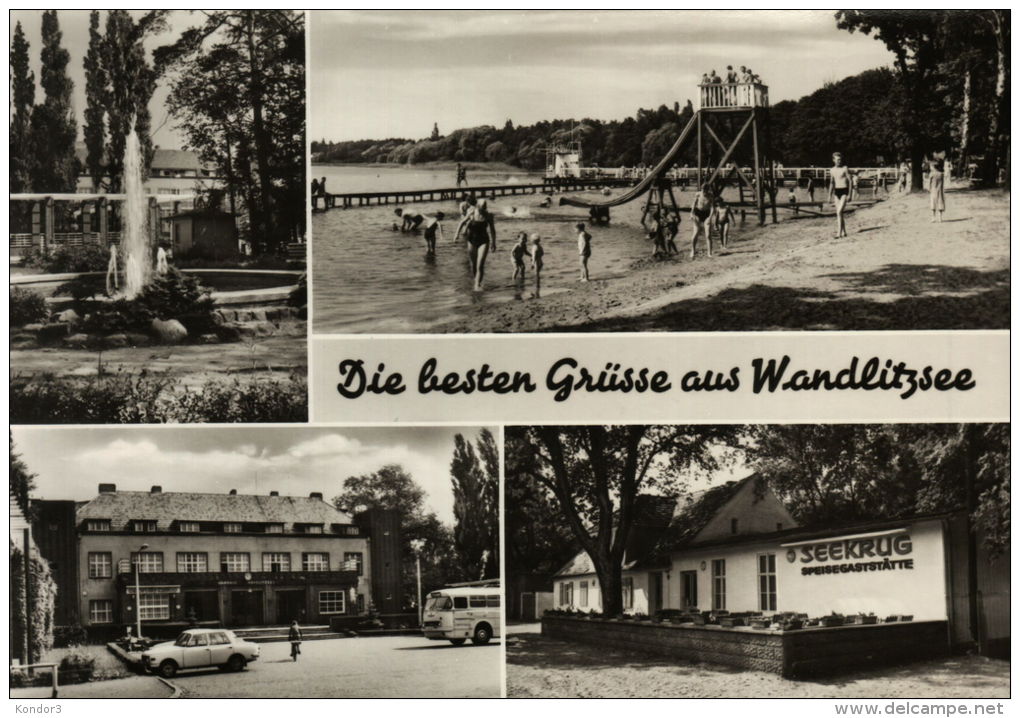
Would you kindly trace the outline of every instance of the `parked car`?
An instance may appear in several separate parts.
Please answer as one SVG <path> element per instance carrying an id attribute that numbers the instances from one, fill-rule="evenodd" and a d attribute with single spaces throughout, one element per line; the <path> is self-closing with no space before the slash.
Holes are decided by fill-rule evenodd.
<path id="1" fill-rule="evenodd" d="M 223 629 L 190 629 L 181 633 L 175 641 L 156 644 L 142 653 L 142 664 L 145 670 L 156 672 L 164 678 L 171 678 L 180 670 L 198 669 L 215 666 L 223 670 L 242 671 L 249 662 L 257 660 L 260 650 L 258 645 L 238 638 L 233 632 Z"/>

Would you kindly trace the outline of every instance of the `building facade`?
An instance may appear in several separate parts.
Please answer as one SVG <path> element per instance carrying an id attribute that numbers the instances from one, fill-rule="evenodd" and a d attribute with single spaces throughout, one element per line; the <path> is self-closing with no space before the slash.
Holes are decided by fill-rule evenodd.
<path id="1" fill-rule="evenodd" d="M 286 624 L 295 619 L 305 623 L 328 623 L 331 617 L 366 613 L 372 600 L 370 534 L 348 514 L 323 501 L 321 493 L 306 497 L 262 496 L 163 492 L 157 485 L 148 492 L 118 491 L 113 484 L 100 484 L 99 495 L 77 509 L 80 614 L 83 626 L 134 625 L 140 611 L 143 633 L 147 627 L 213 624 L 233 627 Z"/>

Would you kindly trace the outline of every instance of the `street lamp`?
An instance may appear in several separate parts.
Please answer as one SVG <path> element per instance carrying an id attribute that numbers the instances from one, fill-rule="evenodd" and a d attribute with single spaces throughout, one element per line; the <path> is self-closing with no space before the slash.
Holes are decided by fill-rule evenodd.
<path id="1" fill-rule="evenodd" d="M 420 555 L 425 543 L 425 539 L 416 539 L 411 541 L 411 547 L 415 553 L 416 563 L 417 591 L 417 602 L 419 621 L 419 626 L 421 626 L 423 621 L 422 588 L 421 578 Z"/>
<path id="2" fill-rule="evenodd" d="M 136 553 L 135 564 L 135 578 L 136 600 L 136 639 L 140 640 L 142 636 L 141 631 L 140 594 L 140 554 L 146 550 L 149 546 L 148 544 L 142 544 Z"/>

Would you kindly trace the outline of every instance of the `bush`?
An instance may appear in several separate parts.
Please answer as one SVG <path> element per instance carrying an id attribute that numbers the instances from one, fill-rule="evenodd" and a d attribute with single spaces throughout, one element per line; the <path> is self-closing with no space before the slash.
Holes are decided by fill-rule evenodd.
<path id="1" fill-rule="evenodd" d="M 64 684 L 84 683 L 90 681 L 95 671 L 96 658 L 81 649 L 76 649 L 65 655 L 60 662 L 58 669 L 58 675 L 59 683 Z"/>
<path id="2" fill-rule="evenodd" d="M 54 647 L 60 648 L 84 644 L 88 642 L 88 635 L 86 629 L 80 624 L 76 623 L 71 625 L 57 626 L 54 630 Z"/>
<path id="3" fill-rule="evenodd" d="M 97 303 L 90 305 L 80 325 L 84 331 L 95 333 L 110 333 L 130 331 L 148 332 L 154 314 L 146 307 L 137 302 L 121 298 L 104 303 Z"/>
<path id="4" fill-rule="evenodd" d="M 12 648 L 19 652 L 25 638 L 26 624 L 29 628 L 33 653 L 28 658 L 19 655 L 24 663 L 34 663 L 39 661 L 42 655 L 52 647 L 54 626 L 53 617 L 56 592 L 56 585 L 52 577 L 48 562 L 39 555 L 34 543 L 30 543 L 29 583 L 32 599 L 32 611 L 26 623 L 24 558 L 22 548 L 9 541 L 10 593 L 11 598 L 10 613 L 11 618 L 10 635 Z"/>
<path id="5" fill-rule="evenodd" d="M 53 291 L 52 296 L 70 296 L 77 308 L 82 308 L 91 300 L 98 296 L 106 294 L 105 277 L 89 276 L 78 276 L 60 285 Z"/>
<path id="6" fill-rule="evenodd" d="M 170 374 L 115 374 L 87 377 L 15 376 L 10 379 L 10 410 L 12 422 L 25 424 L 124 423 L 192 423 L 307 422 L 307 379 L 302 375 L 293 375 L 288 378 L 222 381 L 214 380 L 198 388 L 188 388 Z"/>
<path id="7" fill-rule="evenodd" d="M 43 321 L 48 318 L 49 312 L 44 297 L 34 292 L 18 287 L 11 287 L 10 292 L 10 306 L 9 313 L 11 326 L 22 326 L 26 324 Z"/>
<path id="8" fill-rule="evenodd" d="M 37 248 L 33 247 L 23 255 L 22 261 L 23 265 L 40 268 L 49 273 L 91 272 L 106 271 L 109 261 L 109 253 L 107 249 L 97 244 L 90 243 L 79 246 L 62 245 L 51 251 L 43 252 Z"/>
<path id="9" fill-rule="evenodd" d="M 307 274 L 302 274 L 293 290 L 289 293 L 287 303 L 290 307 L 301 307 L 307 305 Z"/>
<path id="10" fill-rule="evenodd" d="M 203 288 L 195 277 L 187 275 L 172 267 L 166 274 L 153 277 L 152 281 L 145 286 L 134 301 L 140 306 L 149 310 L 153 316 L 162 320 L 175 319 L 185 316 L 211 315 L 214 305 L 207 289 Z"/>

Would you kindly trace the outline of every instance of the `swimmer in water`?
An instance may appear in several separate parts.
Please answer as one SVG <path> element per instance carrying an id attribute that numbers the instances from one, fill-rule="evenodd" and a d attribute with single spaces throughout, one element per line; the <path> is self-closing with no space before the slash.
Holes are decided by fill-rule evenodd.
<path id="1" fill-rule="evenodd" d="M 402 223 L 400 229 L 403 232 L 412 232 L 417 231 L 421 224 L 424 222 L 425 218 L 423 215 L 409 213 L 405 214 L 402 209 L 398 208 L 394 211 L 398 217 L 402 217 Z"/>
<path id="2" fill-rule="evenodd" d="M 434 217 L 425 217 L 424 226 L 424 238 L 426 243 L 427 255 L 435 255 L 437 234 L 441 239 L 443 236 L 443 230 L 441 222 L 444 218 L 444 213 L 440 211 L 435 213 Z"/>
<path id="3" fill-rule="evenodd" d="M 543 199 L 538 206 L 544 208 L 549 208 L 552 204 L 552 197 L 549 195 L 545 195 Z"/>
<path id="4" fill-rule="evenodd" d="M 843 165 L 842 153 L 837 152 L 832 155 L 834 165 L 830 170 L 829 191 L 828 196 L 835 206 L 837 221 L 837 239 L 847 236 L 844 214 L 846 205 L 852 198 L 852 181 L 850 173 L 847 167 Z"/>
<path id="5" fill-rule="evenodd" d="M 525 257 L 528 253 L 527 243 L 528 239 L 526 232 L 520 232 L 517 238 L 517 242 L 511 251 L 511 257 L 514 269 L 513 272 L 513 281 L 523 283 L 525 279 Z"/>

